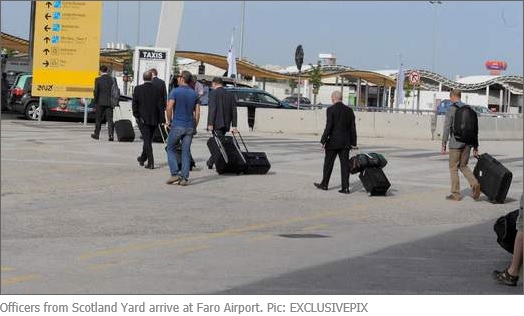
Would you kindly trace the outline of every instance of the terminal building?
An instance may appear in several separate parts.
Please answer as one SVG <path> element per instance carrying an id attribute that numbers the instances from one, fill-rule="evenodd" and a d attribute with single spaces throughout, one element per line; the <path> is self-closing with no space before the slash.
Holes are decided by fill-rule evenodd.
<path id="1" fill-rule="evenodd" d="M 463 102 L 484 107 L 496 112 L 507 113 L 522 113 L 523 101 L 523 76 L 507 76 L 496 73 L 451 79 L 423 69 L 405 69 L 404 73 L 405 83 L 411 71 L 416 71 L 420 77 L 419 83 L 414 87 L 408 84 L 404 85 L 404 102 L 397 105 L 395 101 L 397 70 L 365 70 L 337 64 L 335 55 L 331 53 L 323 53 L 318 55 L 318 63 L 321 68 L 322 85 L 316 97 L 317 104 L 329 105 L 331 92 L 338 89 L 342 92 L 344 100 L 347 104 L 364 109 L 372 109 L 385 108 L 416 111 L 434 111 L 442 99 L 448 99 L 450 89 L 457 88 L 463 90 Z M 263 89 L 281 99 L 298 93 L 299 74 L 296 66 L 283 67 L 270 65 L 261 67 L 245 59 L 237 59 L 237 70 L 239 77 L 237 81 L 256 88 Z M 201 76 L 224 76 L 228 70 L 227 56 L 204 52 L 182 51 L 175 51 L 176 63 L 173 68 L 190 71 Z M 30 71 L 28 63 L 29 41 L 2 32 L 2 48 L 17 53 L 2 61 L 2 72 Z M 130 80 L 124 74 L 124 64 L 128 64 L 133 55 L 131 48 L 124 44 L 108 44 L 106 48 L 101 48 L 100 61 L 114 71 L 119 83 Z M 300 78 L 300 94 L 313 100 L 313 91 L 310 79 L 313 66 L 304 64 Z M 133 87 L 127 84 L 125 91 L 130 94 Z M 25 60 L 27 70 L 23 70 Z M 14 69 L 15 64 L 18 68 Z"/>

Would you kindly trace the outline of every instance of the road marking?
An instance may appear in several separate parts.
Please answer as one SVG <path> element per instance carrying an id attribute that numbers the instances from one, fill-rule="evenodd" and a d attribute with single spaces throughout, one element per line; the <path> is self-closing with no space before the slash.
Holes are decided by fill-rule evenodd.
<path id="1" fill-rule="evenodd" d="M 202 250 L 206 250 L 210 248 L 208 245 L 200 245 L 202 246 L 197 246 L 185 248 L 180 251 L 179 254 L 187 254 L 197 252 Z"/>
<path id="2" fill-rule="evenodd" d="M 329 226 L 326 224 L 321 224 L 319 225 L 318 225 L 306 227 L 303 228 L 302 231 L 307 232 L 319 230 L 323 229 Z"/>
<path id="3" fill-rule="evenodd" d="M 252 232 L 270 228 L 278 227 L 296 223 L 305 222 L 333 217 L 344 216 L 348 216 L 354 220 L 359 220 L 352 217 L 355 210 L 363 210 L 375 206 L 382 206 L 384 201 L 381 199 L 366 203 L 361 204 L 348 208 L 331 211 L 321 212 L 313 215 L 307 216 L 294 217 L 271 222 L 255 224 L 243 227 L 229 229 L 216 233 L 210 233 L 184 237 L 173 240 L 162 240 L 144 243 L 132 244 L 84 253 L 79 256 L 79 260 L 84 260 L 138 251 L 148 250 L 165 247 L 172 247 L 184 242 L 207 241 L 215 239 L 228 237 L 248 232 Z M 434 191 L 427 191 L 415 193 L 397 198 L 393 197 L 389 204 L 394 204 L 403 203 L 407 201 L 411 201 L 425 199 L 424 193 L 429 194 L 434 194 Z"/>
<path id="4" fill-rule="evenodd" d="M 24 159 L 10 158 L 6 158 L 2 157 L 1 160 L 2 161 L 23 162 L 27 162 L 43 164 L 63 164 L 96 165 L 103 165 L 124 166 L 128 166 L 132 164 L 130 163 L 122 163 L 100 162 L 77 161 L 54 160 L 48 159 Z"/>
<path id="5" fill-rule="evenodd" d="M 14 277 L 6 278 L 2 278 L 0 282 L 0 283 L 2 286 L 6 286 L 16 284 L 33 280 L 41 278 L 41 276 L 39 275 L 34 274 L 32 275 L 25 275 Z"/>
<path id="6" fill-rule="evenodd" d="M 263 235 L 255 237 L 248 239 L 251 241 L 262 241 L 266 240 L 271 239 L 275 236 L 271 234 L 266 234 L 264 235 Z"/>
<path id="7" fill-rule="evenodd" d="M 15 271 L 16 269 L 14 267 L 6 266 L 0 266 L 0 272 L 4 272 Z"/>

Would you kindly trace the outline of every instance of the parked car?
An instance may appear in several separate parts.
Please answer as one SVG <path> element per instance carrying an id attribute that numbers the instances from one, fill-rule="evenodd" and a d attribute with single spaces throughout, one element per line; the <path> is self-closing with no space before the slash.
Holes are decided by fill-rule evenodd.
<path id="1" fill-rule="evenodd" d="M 244 107 L 263 108 L 296 109 L 296 106 L 279 100 L 279 99 L 265 91 L 256 89 L 248 88 L 230 87 L 226 87 L 226 89 L 234 94 L 237 101 L 237 106 Z"/>
<path id="2" fill-rule="evenodd" d="M 16 103 L 20 103 L 23 96 L 28 93 L 31 88 L 32 82 L 32 75 L 28 73 L 19 73 L 15 78 L 13 82 L 9 91 L 8 100 L 8 109 L 12 109 Z"/>
<path id="3" fill-rule="evenodd" d="M 296 96 L 290 96 L 285 98 L 281 101 L 297 106 L 298 104 L 298 97 Z M 307 98 L 305 97 L 301 97 L 300 100 L 300 105 L 311 105 L 311 101 Z"/>
<path id="4" fill-rule="evenodd" d="M 487 107 L 483 106 L 478 106 L 472 105 L 471 107 L 476 111 L 479 116 L 499 117 L 503 117 L 504 116 L 499 113 L 494 112 Z"/>
<path id="5" fill-rule="evenodd" d="M 43 115 L 42 120 L 58 117 L 63 117 L 76 118 L 82 120 L 84 117 L 85 108 L 87 105 L 88 120 L 95 120 L 95 108 L 91 98 L 72 98 L 50 97 L 42 97 Z M 19 113 L 24 115 L 26 119 L 33 120 L 39 120 L 39 97 L 32 96 L 31 92 L 32 80 L 32 75 L 26 73 L 18 76 L 12 89 L 9 103 L 15 113 Z M 131 101 L 132 98 L 121 95 L 120 102 Z"/>

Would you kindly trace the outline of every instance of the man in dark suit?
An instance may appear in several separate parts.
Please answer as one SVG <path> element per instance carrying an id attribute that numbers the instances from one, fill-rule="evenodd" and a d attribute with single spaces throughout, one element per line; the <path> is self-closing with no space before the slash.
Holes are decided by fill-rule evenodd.
<path id="1" fill-rule="evenodd" d="M 113 80 L 108 74 L 108 70 L 107 66 L 103 65 L 100 68 L 100 76 L 95 79 L 94 97 L 93 101 L 95 105 L 96 113 L 95 130 L 91 137 L 94 139 L 99 139 L 100 129 L 101 131 L 101 123 L 104 117 L 108 123 L 108 127 L 109 141 L 114 141 L 114 136 L 113 109 L 111 105 L 111 91 Z"/>
<path id="2" fill-rule="evenodd" d="M 237 107 L 235 98 L 233 94 L 223 88 L 223 80 L 219 77 L 215 77 L 212 81 L 212 90 L 209 95 L 208 106 L 208 130 L 215 132 L 217 136 L 224 136 L 231 128 L 231 132 L 235 133 L 238 132 L 237 127 Z M 212 169 L 214 162 L 211 156 L 207 162 L 208 169 Z"/>
<path id="3" fill-rule="evenodd" d="M 151 82 L 160 92 L 162 98 L 161 101 L 164 107 L 165 108 L 167 104 L 167 91 L 165 81 L 159 78 L 158 77 L 158 73 L 156 69 L 152 68 L 150 70 L 152 74 L 152 78 Z"/>
<path id="4" fill-rule="evenodd" d="M 162 104 L 162 97 L 159 90 L 151 83 L 152 75 L 151 71 L 146 71 L 143 75 L 144 83 L 134 88 L 132 104 L 133 115 L 139 124 L 143 138 L 143 149 L 141 155 L 137 159 L 141 167 L 147 161 L 145 168 L 154 169 L 154 160 L 152 144 L 153 136 L 156 128 L 158 128 L 158 125 L 164 122 L 164 110 L 165 104 Z"/>
<path id="5" fill-rule="evenodd" d="M 351 148 L 356 147 L 357 142 L 357 138 L 355 122 L 355 117 L 352 109 L 342 103 L 342 96 L 340 91 L 334 91 L 331 96 L 333 105 L 327 109 L 327 116 L 326 127 L 321 138 L 321 143 L 325 151 L 325 156 L 323 172 L 323 178 L 321 183 L 313 183 L 317 188 L 323 190 L 328 190 L 328 185 L 336 157 L 338 154 L 341 166 L 341 177 L 342 187 L 339 193 L 349 194 L 349 152 Z"/>

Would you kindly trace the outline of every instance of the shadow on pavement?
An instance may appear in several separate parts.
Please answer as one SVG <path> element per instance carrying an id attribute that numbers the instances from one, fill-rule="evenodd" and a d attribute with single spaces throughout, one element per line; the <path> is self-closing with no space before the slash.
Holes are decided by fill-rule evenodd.
<path id="1" fill-rule="evenodd" d="M 503 250 L 496 242 L 495 234 L 492 229 L 492 221 L 409 243 L 402 244 L 381 250 L 364 256 L 346 259 L 297 271 L 251 284 L 223 291 L 215 294 L 241 294 L 284 295 L 288 294 L 303 295 L 319 294 L 326 295 L 362 295 L 385 294 L 392 295 L 415 294 L 447 294 L 451 295 L 462 294 L 523 294 L 522 280 L 515 288 L 495 283 L 491 276 L 492 270 L 505 268 L 511 260 L 511 255 Z"/>

